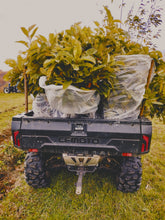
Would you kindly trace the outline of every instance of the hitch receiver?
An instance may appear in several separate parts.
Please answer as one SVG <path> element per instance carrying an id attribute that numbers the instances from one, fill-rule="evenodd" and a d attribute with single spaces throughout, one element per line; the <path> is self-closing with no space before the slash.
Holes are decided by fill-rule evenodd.
<path id="1" fill-rule="evenodd" d="M 82 182 L 83 176 L 84 176 L 86 172 L 84 170 L 83 168 L 82 170 L 78 171 L 77 170 L 78 180 L 76 184 L 76 193 L 77 195 L 81 194 L 82 190 Z"/>
<path id="2" fill-rule="evenodd" d="M 99 161 L 100 161 L 100 156 L 96 155 L 94 155 L 84 156 L 80 154 L 76 155 L 70 155 L 65 153 L 63 154 L 63 158 L 65 162 L 69 171 L 76 172 L 76 173 L 78 176 L 78 180 L 76 184 L 76 193 L 77 195 L 81 194 L 82 190 L 82 184 L 83 176 L 86 174 L 84 173 L 90 172 L 92 173 L 97 169 Z"/>

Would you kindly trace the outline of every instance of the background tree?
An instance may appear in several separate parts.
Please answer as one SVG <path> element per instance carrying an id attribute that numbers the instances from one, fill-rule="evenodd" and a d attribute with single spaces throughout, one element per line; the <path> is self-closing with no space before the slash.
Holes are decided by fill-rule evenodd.
<path id="1" fill-rule="evenodd" d="M 134 5 L 129 11 L 127 19 L 125 22 L 128 28 L 128 31 L 131 35 L 131 37 L 140 43 L 144 45 L 146 45 L 153 48 L 156 48 L 156 44 L 154 44 L 154 39 L 156 39 L 160 38 L 162 18 L 161 20 L 162 14 L 162 10 L 163 10 L 160 6 L 160 4 L 161 0 L 141 0 L 139 4 L 139 7 L 135 9 Z"/>

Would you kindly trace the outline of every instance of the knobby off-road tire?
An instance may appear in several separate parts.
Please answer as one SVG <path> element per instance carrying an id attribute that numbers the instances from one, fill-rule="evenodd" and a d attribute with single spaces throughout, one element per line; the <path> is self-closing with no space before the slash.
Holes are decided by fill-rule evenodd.
<path id="1" fill-rule="evenodd" d="M 27 183 L 34 188 L 41 188 L 46 187 L 48 186 L 50 182 L 49 180 L 50 180 L 47 174 L 46 173 L 45 164 L 44 166 L 44 161 L 39 153 L 35 153 L 31 152 L 29 153 L 27 153 L 25 160 L 25 178 Z"/>
<path id="2" fill-rule="evenodd" d="M 141 158 L 137 157 L 124 157 L 121 163 L 121 169 L 116 179 L 116 181 L 117 189 L 125 193 L 131 192 L 135 192 L 138 190 L 139 190 L 141 184 L 142 174 Z"/>

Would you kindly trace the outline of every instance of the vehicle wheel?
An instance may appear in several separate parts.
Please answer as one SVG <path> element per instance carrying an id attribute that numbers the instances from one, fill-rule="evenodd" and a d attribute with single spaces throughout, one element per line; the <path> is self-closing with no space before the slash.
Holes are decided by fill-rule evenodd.
<path id="1" fill-rule="evenodd" d="M 31 152 L 29 153 L 28 153 L 25 159 L 25 174 L 26 182 L 31 186 L 34 188 L 40 188 L 47 187 L 49 184 L 50 183 L 48 175 L 47 176 L 45 166 L 40 154 L 39 153 L 35 153 Z"/>
<path id="2" fill-rule="evenodd" d="M 126 193 L 129 192 L 135 192 L 140 188 L 142 176 L 141 158 L 137 157 L 123 157 L 123 159 L 121 163 L 121 168 L 119 173 L 116 179 L 116 181 L 117 189 L 121 191 Z"/>
<path id="3" fill-rule="evenodd" d="M 4 91 L 5 94 L 8 94 L 9 92 L 9 88 L 5 87 L 3 91 Z"/>

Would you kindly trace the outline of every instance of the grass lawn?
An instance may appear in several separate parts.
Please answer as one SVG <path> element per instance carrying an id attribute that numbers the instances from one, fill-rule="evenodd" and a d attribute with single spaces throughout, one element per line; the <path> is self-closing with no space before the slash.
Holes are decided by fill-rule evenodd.
<path id="1" fill-rule="evenodd" d="M 8 94 L 0 93 L 0 134 L 2 134 L 6 129 L 10 129 L 11 125 L 11 121 L 13 116 L 20 113 L 25 112 L 25 99 L 24 94 L 18 93 L 12 93 Z M 29 97 L 29 109 L 31 108 L 31 104 L 32 102 L 31 97 Z"/>
<path id="2" fill-rule="evenodd" d="M 15 107 L 23 104 L 25 99 L 24 96 L 24 94 L 18 93 L 12 93 L 8 94 L 0 93 L 0 101 L 1 105 L 0 108 L 0 112 L 7 112 L 5 111 L 11 110 Z"/>

